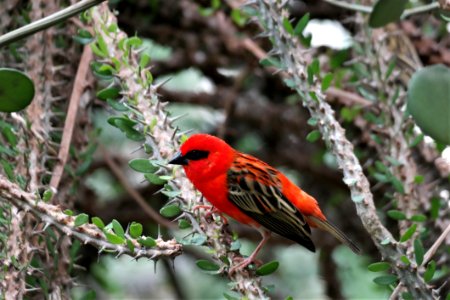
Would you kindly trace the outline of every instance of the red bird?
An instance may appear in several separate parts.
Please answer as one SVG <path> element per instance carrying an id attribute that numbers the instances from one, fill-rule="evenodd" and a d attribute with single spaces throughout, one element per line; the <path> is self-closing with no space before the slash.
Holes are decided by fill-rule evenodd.
<path id="1" fill-rule="evenodd" d="M 179 153 L 168 163 L 182 165 L 188 178 L 193 184 L 216 209 L 242 223 L 255 227 L 261 232 L 263 239 L 249 257 L 230 270 L 230 272 L 245 267 L 253 261 L 260 250 L 270 237 L 270 232 L 274 232 L 297 243 L 315 253 L 315 247 L 311 239 L 311 232 L 310 227 L 317 227 L 330 233 L 356 253 L 360 253 L 360 249 L 341 231 L 328 221 L 320 209 L 316 200 L 293 183 L 281 172 L 253 156 L 236 151 L 224 141 L 216 137 L 205 134 L 194 134 L 183 143 Z"/>

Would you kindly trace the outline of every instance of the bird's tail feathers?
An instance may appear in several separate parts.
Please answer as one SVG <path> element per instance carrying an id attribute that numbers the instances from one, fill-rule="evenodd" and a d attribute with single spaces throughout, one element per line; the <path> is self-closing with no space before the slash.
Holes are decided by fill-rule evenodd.
<path id="1" fill-rule="evenodd" d="M 313 216 L 308 216 L 308 220 L 309 218 L 317 227 L 330 233 L 335 237 L 341 242 L 349 247 L 353 252 L 357 254 L 361 254 L 361 251 L 359 247 L 349 238 L 340 230 L 333 224 L 326 220 L 324 220 L 317 218 Z"/>

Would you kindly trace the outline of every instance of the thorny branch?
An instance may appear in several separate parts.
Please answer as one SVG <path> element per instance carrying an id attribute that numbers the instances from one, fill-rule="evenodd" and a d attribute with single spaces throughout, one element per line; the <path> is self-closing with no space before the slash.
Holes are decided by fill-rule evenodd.
<path id="1" fill-rule="evenodd" d="M 139 119 L 144 125 L 152 128 L 151 135 L 147 140 L 154 150 L 157 159 L 167 159 L 174 155 L 180 145 L 177 141 L 182 134 L 172 127 L 172 121 L 168 116 L 164 109 L 165 104 L 158 99 L 157 89 L 161 86 L 152 84 L 147 89 L 142 83 L 148 81 L 144 72 L 139 72 L 137 52 L 130 52 L 129 65 L 124 67 L 117 75 L 123 88 L 122 92 L 126 99 L 134 99 L 131 104 L 138 113 L 132 119 Z M 206 242 L 214 251 L 214 257 L 224 271 L 227 266 L 223 263 L 224 257 L 230 263 L 241 256 L 235 252 L 229 250 L 232 239 L 231 235 L 222 222 L 218 221 L 208 222 L 200 212 L 199 226 L 195 225 L 195 220 L 191 217 L 195 230 L 206 234 L 207 238 Z M 123 31 L 117 30 L 114 35 L 106 34 L 103 29 L 108 28 L 117 22 L 115 17 L 105 4 L 92 10 L 93 24 L 95 31 L 100 34 L 107 45 L 111 56 L 107 59 L 118 59 L 124 56 L 123 50 L 118 48 L 118 41 L 127 37 Z M 261 280 L 243 269 L 242 271 L 227 275 L 233 283 L 233 289 L 239 292 L 249 299 L 261 299 L 266 298 L 266 294 L 261 285 Z M 170 183 L 181 192 L 178 201 L 182 201 L 186 211 L 190 210 L 199 200 L 197 193 L 191 184 L 182 173 L 180 169 L 176 169 L 173 174 L 175 179 Z M 184 216 L 190 217 L 190 213 L 185 211 Z"/>
<path id="2" fill-rule="evenodd" d="M 153 248 L 146 249 L 141 247 L 137 240 L 131 239 L 135 247 L 133 251 L 125 245 L 121 245 L 113 244 L 106 240 L 104 233 L 93 224 L 85 224 L 78 226 L 74 225 L 75 217 L 64 214 L 58 206 L 46 203 L 40 199 L 33 193 L 23 191 L 20 187 L 0 175 L 0 198 L 9 202 L 25 211 L 29 211 L 45 224 L 44 229 L 50 225 L 54 226 L 67 235 L 75 237 L 85 244 L 90 244 L 99 249 L 100 252 L 107 251 L 111 251 L 115 253 L 119 256 L 126 254 L 137 259 L 143 257 L 151 259 L 167 258 L 174 258 L 182 253 L 182 247 L 173 239 L 166 242 L 160 238 L 156 239 L 157 245 Z"/>
<path id="3" fill-rule="evenodd" d="M 306 81 L 307 75 L 306 69 L 307 63 L 303 57 L 298 39 L 286 31 L 283 24 L 284 20 L 289 20 L 288 12 L 283 8 L 282 1 L 273 2 L 273 1 L 262 0 L 257 2 L 261 16 L 261 21 L 265 26 L 267 35 L 272 38 L 274 48 L 269 54 L 278 56 L 282 61 L 285 72 L 292 81 L 292 85 L 304 99 L 303 104 L 308 108 L 312 117 L 318 120 L 318 126 L 323 138 L 335 155 L 338 163 L 344 174 L 344 182 L 348 185 L 359 216 L 364 226 L 384 258 L 392 263 L 395 271 L 414 298 L 431 299 L 431 291 L 416 270 L 410 267 L 403 267 L 397 263 L 403 251 L 390 233 L 381 222 L 377 215 L 370 186 L 359 162 L 354 153 L 353 145 L 346 139 L 344 130 L 334 117 L 334 111 L 326 101 L 326 96 L 322 93 L 320 81 L 316 78 L 312 84 L 308 85 Z M 315 97 L 310 96 L 313 92 Z"/>

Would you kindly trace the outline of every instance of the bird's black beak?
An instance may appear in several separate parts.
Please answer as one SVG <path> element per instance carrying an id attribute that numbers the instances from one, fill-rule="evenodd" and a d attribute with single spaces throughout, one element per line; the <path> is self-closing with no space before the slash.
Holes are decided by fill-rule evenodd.
<path id="1" fill-rule="evenodd" d="M 168 164 L 183 165 L 188 165 L 188 159 L 187 159 L 183 156 L 181 152 L 177 152 L 173 158 L 168 162 Z"/>

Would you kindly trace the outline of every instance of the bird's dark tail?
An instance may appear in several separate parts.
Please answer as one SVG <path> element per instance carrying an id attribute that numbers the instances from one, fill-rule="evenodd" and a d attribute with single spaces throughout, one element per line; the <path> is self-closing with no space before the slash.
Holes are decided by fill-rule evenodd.
<path id="1" fill-rule="evenodd" d="M 334 236 L 341 242 L 349 247 L 353 252 L 357 254 L 361 254 L 361 249 L 340 230 L 334 225 L 328 221 L 326 220 L 322 220 L 313 216 L 308 216 L 307 218 L 314 223 L 317 227 L 330 233 Z"/>

